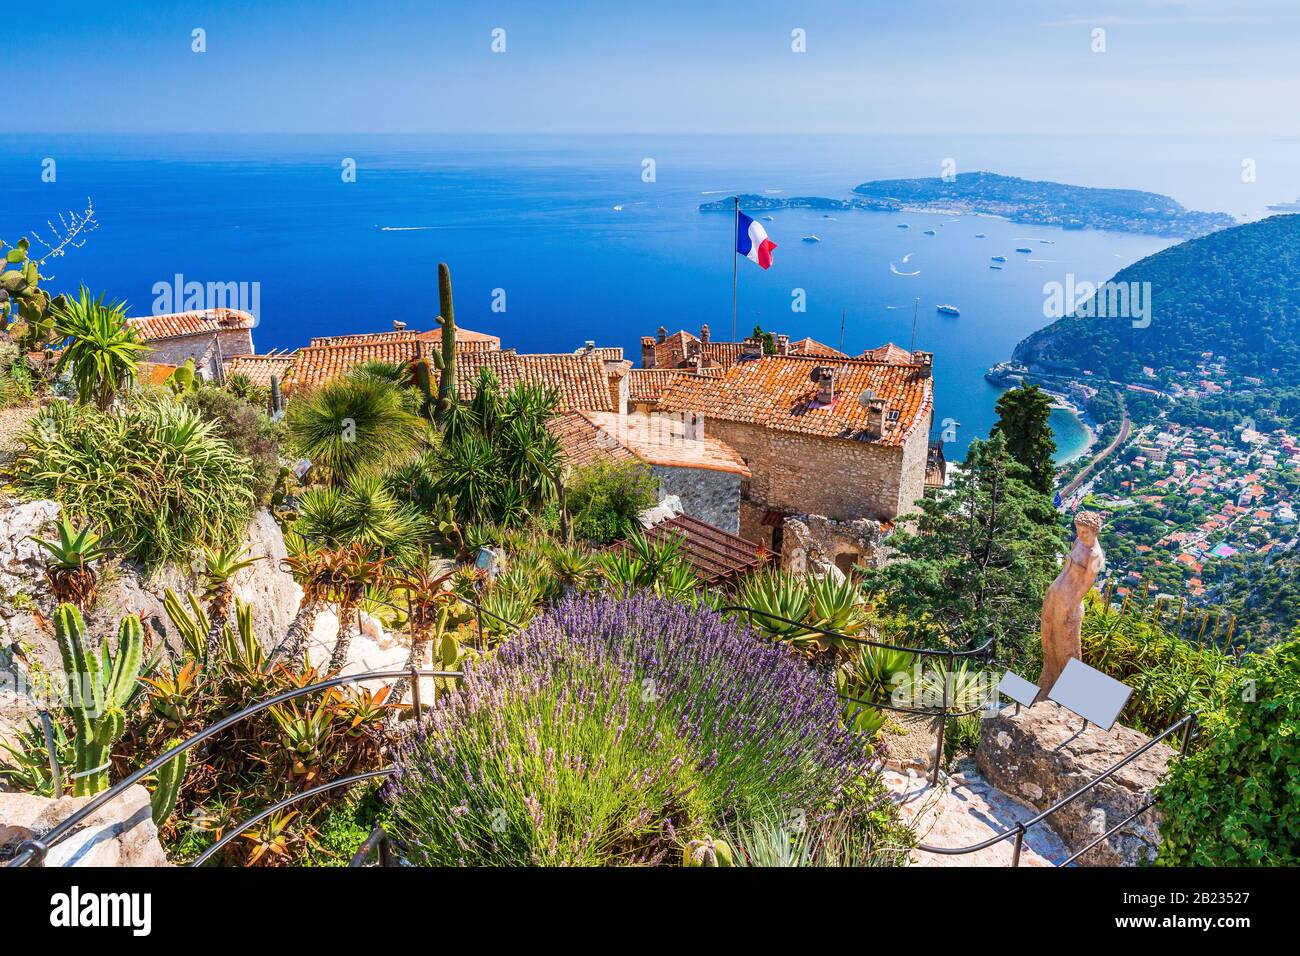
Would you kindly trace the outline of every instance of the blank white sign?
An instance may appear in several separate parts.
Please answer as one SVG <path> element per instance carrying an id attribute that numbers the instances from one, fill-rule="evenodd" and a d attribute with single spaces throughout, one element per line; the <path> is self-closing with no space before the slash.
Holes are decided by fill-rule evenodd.
<path id="1" fill-rule="evenodd" d="M 997 688 L 998 692 L 1006 696 L 1017 703 L 1027 707 L 1033 706 L 1039 692 L 1039 687 L 1035 684 L 1008 670 L 1002 678 Z"/>
<path id="2" fill-rule="evenodd" d="M 1132 688 L 1087 665 L 1072 657 L 1047 697 L 1088 721 L 1106 730 L 1111 729 L 1133 692 Z"/>

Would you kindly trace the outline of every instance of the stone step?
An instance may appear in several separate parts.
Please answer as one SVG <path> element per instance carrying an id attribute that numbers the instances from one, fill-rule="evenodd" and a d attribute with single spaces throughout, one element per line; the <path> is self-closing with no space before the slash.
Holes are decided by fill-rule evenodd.
<path id="1" fill-rule="evenodd" d="M 881 775 L 905 822 L 914 829 L 919 843 L 952 848 L 974 845 L 1011 828 L 1037 814 L 1033 808 L 998 790 L 973 771 L 944 776 L 938 788 L 931 786 L 927 776 L 887 770 Z M 950 855 L 913 850 L 912 864 L 918 866 L 1011 866 L 1014 838 L 1008 839 L 970 854 Z M 1019 866 L 1057 866 L 1069 856 L 1069 851 L 1059 837 L 1043 823 L 1027 832 L 1019 861 Z"/>

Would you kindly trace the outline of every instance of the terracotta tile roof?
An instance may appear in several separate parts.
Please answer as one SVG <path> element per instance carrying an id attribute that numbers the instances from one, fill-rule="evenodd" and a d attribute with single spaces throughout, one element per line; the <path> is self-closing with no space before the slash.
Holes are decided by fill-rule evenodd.
<path id="1" fill-rule="evenodd" d="M 596 347 L 588 348 L 585 346 L 574 351 L 574 354 L 580 355 L 585 354 L 593 354 L 605 361 L 615 361 L 620 362 L 625 361 L 624 350 L 622 347 Z"/>
<path id="2" fill-rule="evenodd" d="M 658 402 L 661 411 L 697 411 L 707 417 L 754 424 L 787 431 L 860 441 L 876 441 L 890 445 L 900 445 L 917 427 L 927 428 L 933 399 L 933 383 L 928 366 L 890 364 L 853 359 L 830 362 L 802 356 L 767 356 L 736 365 L 720 378 L 679 376 L 666 387 Z M 885 402 L 881 439 L 871 439 L 868 432 L 868 411 L 858 399 L 867 390 Z M 817 403 L 818 386 L 810 378 L 812 371 L 819 366 L 831 369 L 835 373 L 834 401 L 826 407 Z"/>
<path id="3" fill-rule="evenodd" d="M 705 584 L 710 584 L 733 578 L 745 572 L 761 567 L 769 557 L 763 546 L 686 515 L 680 515 L 654 525 L 645 531 L 646 537 L 652 540 L 676 537 L 682 541 L 682 554 Z M 611 545 L 611 550 L 628 548 L 626 541 Z"/>
<path id="4" fill-rule="evenodd" d="M 849 356 L 845 353 L 808 337 L 790 343 L 789 350 L 791 354 L 831 358 L 848 358 Z"/>
<path id="5" fill-rule="evenodd" d="M 150 316 L 134 317 L 126 319 L 127 324 L 135 330 L 141 341 L 145 342 L 238 329 L 252 329 L 257 322 L 252 314 L 240 310 L 221 308 L 216 309 Z"/>
<path id="6" fill-rule="evenodd" d="M 707 377 L 721 377 L 725 370 L 719 368 L 703 368 L 698 373 L 675 369 L 647 369 L 631 368 L 627 373 L 629 381 L 629 401 L 634 403 L 651 404 L 656 403 L 669 382 L 680 376 L 687 375 L 695 375 Z"/>
<path id="7" fill-rule="evenodd" d="M 748 479 L 752 474 L 742 458 L 733 448 L 718 440 L 695 434 L 681 416 L 633 413 L 622 416 L 615 412 L 582 411 L 570 413 L 562 425 L 561 444 L 572 442 L 571 460 L 587 463 L 604 452 L 619 460 L 625 460 L 624 452 L 649 465 L 664 467 L 677 467 L 729 472 Z M 581 422 L 585 422 L 588 428 L 583 431 Z"/>
<path id="8" fill-rule="evenodd" d="M 604 361 L 594 354 L 522 354 L 507 350 L 457 352 L 457 381 L 460 397 L 467 400 L 473 396 L 473 386 L 481 368 L 489 368 L 494 372 L 502 388 L 508 390 L 523 382 L 553 386 L 559 393 L 558 411 L 582 410 L 616 411 L 609 387 L 609 376 Z M 428 343 L 423 343 L 422 348 L 428 349 Z"/>
<path id="9" fill-rule="evenodd" d="M 441 343 L 442 332 L 441 327 L 423 332 L 410 330 L 313 337 L 310 341 L 310 346 L 347 345 L 359 345 L 395 341 L 423 340 Z M 457 346 L 467 350 L 483 348 L 488 349 L 499 349 L 501 342 L 499 337 L 462 328 L 458 326 L 456 332 Z"/>
<path id="10" fill-rule="evenodd" d="M 139 377 L 141 381 L 151 385 L 164 385 L 178 366 L 163 363 L 141 362 Z"/>
<path id="11" fill-rule="evenodd" d="M 744 348 L 743 343 L 714 341 L 704 342 L 691 333 L 682 330 L 666 337 L 665 342 L 654 342 L 655 368 L 660 369 L 680 368 L 691 363 L 697 350 L 704 362 L 727 368 L 739 361 Z"/>
<path id="12" fill-rule="evenodd" d="M 285 383 L 297 357 L 297 353 L 272 353 L 263 355 L 245 355 L 229 357 L 224 364 L 224 371 L 227 379 L 235 375 L 242 375 L 248 378 L 254 386 L 270 387 L 272 376 L 276 376 L 283 385 Z"/>
<path id="13" fill-rule="evenodd" d="M 914 362 L 912 353 L 892 343 L 886 344 L 863 352 L 856 358 L 890 364 L 910 365 Z"/>
<path id="14" fill-rule="evenodd" d="M 286 387 L 297 389 L 315 388 L 345 373 L 353 367 L 370 362 L 383 362 L 402 365 L 420 356 L 420 343 L 416 338 L 390 339 L 367 343 L 312 346 L 300 350 L 297 354 Z"/>
<path id="15" fill-rule="evenodd" d="M 556 416 L 548 424 L 548 428 L 558 439 L 566 459 L 573 467 L 582 467 L 603 459 L 618 462 L 635 462 L 640 460 L 629 448 L 611 439 L 597 426 L 580 412 L 567 412 Z"/>

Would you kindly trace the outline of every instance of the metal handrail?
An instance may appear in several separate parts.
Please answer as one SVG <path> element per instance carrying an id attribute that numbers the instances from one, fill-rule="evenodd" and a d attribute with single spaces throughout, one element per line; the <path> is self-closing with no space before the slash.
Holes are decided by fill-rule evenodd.
<path id="1" fill-rule="evenodd" d="M 51 847 L 65 839 L 79 823 L 140 780 L 159 769 L 176 756 L 243 719 L 269 707 L 350 682 L 376 679 L 422 677 L 462 678 L 464 671 L 424 670 L 408 668 L 399 670 L 365 672 L 358 674 L 337 676 L 305 687 L 287 690 L 229 715 L 174 746 L 155 759 L 96 796 L 37 840 L 33 839 L 20 844 L 15 856 L 5 866 L 18 867 L 41 862 Z M 420 702 L 416 692 L 414 703 L 418 714 Z"/>
<path id="2" fill-rule="evenodd" d="M 1014 836 L 1016 841 L 1014 845 L 1012 866 L 1018 866 L 1021 848 L 1027 831 L 1045 820 L 1089 791 L 1123 767 L 1181 728 L 1183 733 L 1180 755 L 1186 752 L 1192 729 L 1199 714 L 1195 712 L 1185 716 L 1070 794 L 1028 820 L 1019 822 L 1014 827 L 979 843 L 964 847 L 936 847 L 920 844 L 916 849 L 941 855 L 963 855 L 985 849 Z M 1145 807 L 1104 835 L 1103 839 L 1149 808 Z M 1064 865 L 1097 844 L 1100 838 L 1059 865 Z"/>
<path id="3" fill-rule="evenodd" d="M 230 828 L 227 833 L 188 865 L 192 867 L 201 866 L 217 852 L 237 837 L 273 814 L 298 802 L 328 791 L 366 780 L 393 774 L 397 768 L 391 766 L 369 771 L 321 784 L 308 790 L 290 796 L 261 811 L 237 826 Z"/>
<path id="4" fill-rule="evenodd" d="M 743 612 L 747 615 L 750 628 L 754 627 L 753 618 L 754 614 L 800 628 L 809 633 L 814 633 L 855 644 L 890 651 L 900 652 L 923 657 L 938 657 L 947 660 L 943 681 L 942 701 L 939 710 L 905 708 L 864 701 L 839 694 L 841 699 L 896 712 L 928 717 L 937 717 L 935 756 L 931 773 L 931 784 L 937 787 L 941 773 L 946 739 L 946 724 L 949 716 L 969 716 L 982 708 L 956 713 L 949 712 L 949 676 L 954 660 L 982 657 L 987 661 L 993 656 L 995 639 L 991 637 L 978 647 L 965 650 L 914 648 L 888 644 L 837 632 L 784 617 L 771 612 L 742 605 L 727 605 L 718 609 L 718 613 Z"/>

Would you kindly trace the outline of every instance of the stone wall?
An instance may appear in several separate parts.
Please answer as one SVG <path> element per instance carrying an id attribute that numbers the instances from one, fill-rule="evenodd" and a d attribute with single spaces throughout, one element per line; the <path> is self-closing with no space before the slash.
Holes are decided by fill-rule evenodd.
<path id="1" fill-rule="evenodd" d="M 182 365 L 190 358 L 205 379 L 215 378 L 218 360 L 235 355 L 250 354 L 254 352 L 251 329 L 228 329 L 215 333 L 205 333 L 149 342 L 151 350 L 146 356 L 148 361 L 161 364 Z"/>
<path id="2" fill-rule="evenodd" d="M 1092 725 L 1082 730 L 1082 719 L 1052 702 L 1041 702 L 1030 708 L 1007 707 L 995 717 L 983 721 L 975 761 L 980 774 L 994 786 L 1042 811 L 1070 794 L 1145 744 L 1149 737 L 1117 724 L 1109 732 Z M 1052 816 L 1048 822 L 1075 853 L 1138 810 L 1160 780 L 1175 751 L 1161 742 Z M 1078 859 L 1079 865 L 1134 866 L 1153 858 L 1159 843 L 1159 803 Z"/>
<path id="3" fill-rule="evenodd" d="M 680 498 L 685 514 L 734 534 L 740 531 L 739 509 L 741 477 L 735 473 L 709 469 L 668 466 L 652 466 L 651 471 L 660 480 L 660 499 L 673 494 Z"/>
<path id="4" fill-rule="evenodd" d="M 880 522 L 867 518 L 838 522 L 821 515 L 800 515 L 786 518 L 783 525 L 782 567 L 797 573 L 822 573 L 830 565 L 845 573 L 853 566 L 878 567 L 884 563 L 886 551 L 882 544 L 885 532 Z"/>
<path id="5" fill-rule="evenodd" d="M 769 510 L 825 516 L 835 521 L 887 521 L 916 510 L 915 502 L 923 496 L 928 439 L 928 422 L 919 424 L 902 447 L 798 434 L 747 424 L 708 418 L 705 433 L 732 446 L 744 459 L 754 475 L 742 489 L 740 535 L 771 547 L 773 527 L 762 523 Z"/>
<path id="6" fill-rule="evenodd" d="M 77 826 L 72 834 L 51 848 L 42 864 L 47 867 L 80 867 L 169 866 L 152 819 L 148 792 L 137 783 L 106 804 Z M 88 797 L 51 799 L 27 794 L 0 794 L 0 859 L 12 853 L 18 845 L 34 836 L 41 837 L 92 799 Z"/>

